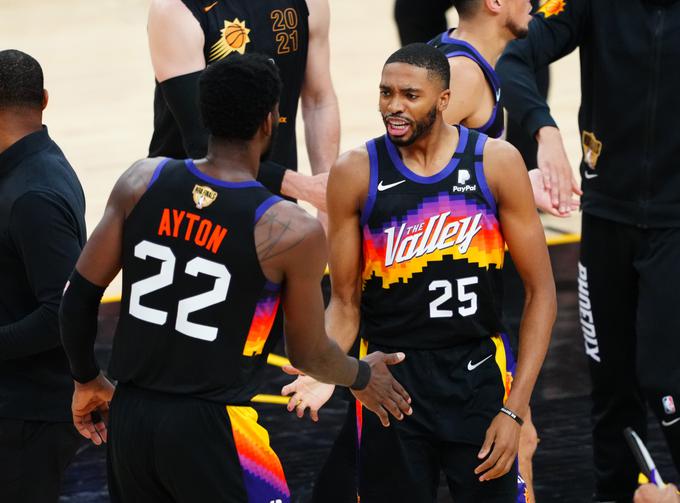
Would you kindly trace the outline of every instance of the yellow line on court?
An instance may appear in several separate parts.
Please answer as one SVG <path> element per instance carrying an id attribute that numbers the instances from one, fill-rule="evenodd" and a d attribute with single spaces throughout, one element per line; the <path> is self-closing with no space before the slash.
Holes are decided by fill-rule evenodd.
<path id="1" fill-rule="evenodd" d="M 552 246 L 568 244 L 572 244 L 580 242 L 580 234 L 565 234 L 563 235 L 557 236 L 545 239 L 548 246 Z"/>
<path id="2" fill-rule="evenodd" d="M 251 400 L 251 402 L 259 403 L 278 404 L 285 405 L 290 401 L 290 397 L 274 395 L 262 394 L 254 396 Z"/>

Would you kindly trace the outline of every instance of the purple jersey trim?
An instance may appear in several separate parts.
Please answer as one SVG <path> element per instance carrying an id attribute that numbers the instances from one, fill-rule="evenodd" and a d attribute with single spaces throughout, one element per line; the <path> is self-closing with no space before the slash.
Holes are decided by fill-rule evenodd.
<path id="1" fill-rule="evenodd" d="M 147 190 L 154 184 L 160 175 L 161 171 L 170 160 L 170 158 L 164 158 L 156 167 L 147 187 Z"/>
<path id="2" fill-rule="evenodd" d="M 185 164 L 188 170 L 195 176 L 209 183 L 226 188 L 240 188 L 259 187 L 263 187 L 257 180 L 238 182 L 231 182 L 217 179 L 203 173 L 196 167 L 192 159 L 186 159 Z"/>
<path id="3" fill-rule="evenodd" d="M 455 157 L 455 154 L 461 154 L 464 152 L 468 138 L 468 129 L 461 125 L 459 128 L 459 141 L 454 156 L 442 170 L 434 175 L 426 177 L 416 174 L 407 167 L 399 155 L 397 148 L 391 141 L 388 135 L 385 135 L 385 142 L 388 153 L 394 165 L 400 173 L 408 179 L 417 183 L 426 184 L 431 184 L 439 182 L 450 175 L 456 168 L 461 158 Z"/>
<path id="4" fill-rule="evenodd" d="M 277 292 L 281 290 L 282 283 L 277 283 L 267 280 L 266 281 L 264 286 L 264 290 L 270 292 Z"/>
<path id="5" fill-rule="evenodd" d="M 449 36 L 449 32 L 443 32 L 441 42 L 462 45 L 466 47 L 475 55 L 478 60 L 477 62 L 488 72 L 488 75 L 496 89 L 500 88 L 500 82 L 495 70 L 491 65 L 472 45 L 465 41 L 458 39 Z M 447 57 L 450 57 L 447 53 Z M 466 54 L 464 53 L 460 55 Z"/>
<path id="6" fill-rule="evenodd" d="M 278 196 L 271 196 L 259 205 L 255 212 L 254 224 L 258 224 L 257 223 L 265 212 L 275 204 L 283 200 Z"/>
<path id="7" fill-rule="evenodd" d="M 480 188 L 493 212 L 497 215 L 497 209 L 496 202 L 488 186 L 484 173 L 483 163 L 481 159 L 475 162 L 475 171 L 477 180 L 480 186 Z M 483 156 L 483 149 L 488 136 L 480 133 L 475 148 L 475 156 Z"/>
<path id="8" fill-rule="evenodd" d="M 378 158 L 375 144 L 375 140 L 370 140 L 365 144 L 369 155 L 369 185 L 367 198 L 361 213 L 360 225 L 363 226 L 367 223 L 375 203 L 378 180 Z"/>

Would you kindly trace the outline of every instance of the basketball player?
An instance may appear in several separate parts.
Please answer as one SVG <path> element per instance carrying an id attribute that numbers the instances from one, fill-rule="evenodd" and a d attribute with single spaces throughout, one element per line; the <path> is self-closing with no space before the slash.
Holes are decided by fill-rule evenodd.
<path id="1" fill-rule="evenodd" d="M 284 86 L 281 97 L 279 132 L 272 149 L 271 161 L 263 163 L 257 178 L 274 193 L 308 201 L 324 211 L 327 173 L 338 154 L 340 129 L 338 104 L 330 77 L 329 30 L 330 18 L 328 0 L 152 0 L 149 14 L 148 32 L 151 57 L 156 79 L 154 106 L 154 132 L 149 149 L 149 157 L 200 158 L 206 154 L 208 134 L 201 121 L 196 99 L 198 78 L 205 67 L 234 53 L 260 52 L 273 58 L 280 70 Z M 298 105 L 301 97 L 305 136 L 313 177 L 297 174 L 297 155 L 295 129 Z"/>
<path id="2" fill-rule="evenodd" d="M 452 80 L 451 102 L 443 116 L 449 124 L 461 124 L 479 131 L 493 138 L 501 137 L 504 127 L 504 119 L 502 107 L 500 103 L 501 93 L 500 81 L 494 69 L 496 63 L 508 43 L 512 40 L 526 37 L 531 19 L 531 3 L 526 0 L 453 0 L 459 15 L 459 26 L 439 35 L 429 42 L 446 54 L 450 61 Z M 578 209 L 578 200 L 560 200 L 557 187 L 551 187 L 549 177 L 544 177 L 540 171 L 530 170 L 537 207 L 558 217 L 570 216 L 572 210 Z M 574 194 L 580 194 L 580 190 L 572 176 Z"/>
<path id="3" fill-rule="evenodd" d="M 332 170 L 328 193 L 330 225 L 332 296 L 327 315 L 328 332 L 347 351 L 361 330 L 362 349 L 398 348 L 409 356 L 400 374 L 417 404 L 411 417 L 380 432 L 375 421 L 357 410 L 359 433 L 359 492 L 362 502 L 434 501 L 440 468 L 444 469 L 455 502 L 515 502 L 517 492 L 514 465 L 522 416 L 527 414 L 529 398 L 546 351 L 555 314 L 555 291 L 542 229 L 533 204 L 530 185 L 520 156 L 512 146 L 466 128 L 446 125 L 442 115 L 449 102 L 450 69 L 445 55 L 426 44 L 411 44 L 392 54 L 384 66 L 380 88 L 380 109 L 388 134 L 341 156 Z M 508 372 L 513 363 L 500 318 L 500 274 L 506 241 L 527 289 L 525 313 L 520 332 L 519 359 L 511 393 Z M 301 377 L 283 390 L 301 397 L 327 394 L 327 386 L 314 383 L 310 377 Z"/>
<path id="4" fill-rule="evenodd" d="M 590 368 L 593 406 L 591 410 L 596 501 L 630 501 L 636 488 L 638 469 L 621 431 L 631 426 L 644 440 L 647 428 L 647 404 L 652 409 L 662 428 L 676 467 L 680 471 L 680 367 L 677 363 L 680 317 L 675 300 L 680 279 L 680 170 L 676 169 L 680 152 L 680 141 L 674 133 L 680 101 L 680 0 L 548 0 L 531 23 L 528 38 L 510 43 L 497 66 L 503 83 L 504 103 L 539 143 L 539 164 L 546 160 L 560 170 L 571 171 L 560 133 L 546 103 L 536 92 L 534 72 L 578 48 L 581 56 L 581 104 L 578 114 L 583 153 L 580 169 L 583 190 L 581 247 L 578 271 L 580 320 L 585 354 Z M 631 72 L 631 68 L 646 68 L 644 72 Z"/>
<path id="5" fill-rule="evenodd" d="M 74 423 L 81 434 L 99 444 L 110 436 L 108 455 L 110 493 L 113 501 L 252 502 L 289 501 L 289 493 L 280 463 L 269 446 L 267 432 L 257 424 L 257 413 L 246 405 L 257 390 L 268 354 L 276 340 L 269 333 L 280 300 L 286 313 L 286 341 L 291 361 L 318 379 L 347 386 L 388 426 L 388 412 L 400 420 L 411 412 L 408 396 L 384 365 L 398 363 L 404 355 L 374 353 L 361 362 L 347 356 L 325 335 L 320 280 L 326 263 L 325 236 L 319 223 L 294 204 L 272 195 L 255 178 L 260 160 L 269 148 L 279 119 L 278 102 L 281 86 L 276 66 L 263 55 L 247 55 L 218 62 L 203 73 L 199 82 L 201 114 L 211 134 L 206 160 L 146 159 L 135 164 L 116 182 L 103 218 L 86 245 L 67 286 L 61 308 L 62 337 L 76 385 L 72 408 Z M 113 347 L 110 374 L 119 382 L 114 394 L 112 385 L 99 371 L 93 353 L 98 304 L 104 289 L 123 266 L 121 313 Z M 105 416 L 113 394 L 109 427 L 93 415 L 98 412 Z"/>

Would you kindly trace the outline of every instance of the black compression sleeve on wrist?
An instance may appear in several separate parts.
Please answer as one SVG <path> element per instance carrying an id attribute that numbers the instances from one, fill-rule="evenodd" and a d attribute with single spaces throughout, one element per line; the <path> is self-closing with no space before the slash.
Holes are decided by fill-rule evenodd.
<path id="1" fill-rule="evenodd" d="M 62 343 L 70 364 L 71 373 L 74 379 L 82 384 L 96 378 L 100 370 L 94 354 L 94 343 L 97 332 L 97 318 L 99 305 L 105 289 L 92 283 L 80 275 L 77 270 L 74 270 L 65 289 L 60 306 L 59 315 L 60 330 Z"/>
<path id="2" fill-rule="evenodd" d="M 271 192 L 276 195 L 281 195 L 281 188 L 286 169 L 285 167 L 272 161 L 263 161 L 260 165 L 257 180 Z"/>
<path id="3" fill-rule="evenodd" d="M 199 71 L 165 80 L 159 84 L 166 103 L 179 127 L 182 137 L 184 149 L 188 156 L 195 159 L 206 157 L 209 133 L 202 122 L 198 101 L 198 83 L 202 71 Z"/>
<path id="4" fill-rule="evenodd" d="M 354 382 L 349 388 L 353 390 L 360 391 L 366 388 L 370 380 L 371 376 L 371 369 L 370 365 L 366 362 L 362 360 L 358 360 L 358 370 L 357 375 Z"/>

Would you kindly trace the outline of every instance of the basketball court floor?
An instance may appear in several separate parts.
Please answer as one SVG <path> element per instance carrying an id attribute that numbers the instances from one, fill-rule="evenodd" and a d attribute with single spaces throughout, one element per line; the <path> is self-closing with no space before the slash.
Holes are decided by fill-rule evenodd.
<path id="1" fill-rule="evenodd" d="M 0 49 L 16 48 L 35 56 L 43 66 L 50 102 L 44 118 L 52 137 L 59 143 L 80 177 L 87 199 L 87 222 L 90 232 L 98 222 L 115 179 L 134 161 L 145 156 L 152 129 L 153 74 L 149 60 L 145 29 L 148 0 L 0 0 Z M 576 215 L 567 219 L 543 217 L 558 288 L 559 313 L 550 350 L 532 401 L 534 419 L 541 439 L 535 459 L 535 479 L 538 502 L 589 502 L 592 486 L 587 365 L 578 324 L 576 272 L 580 218 Z M 392 15 L 392 0 L 333 0 L 331 30 L 332 74 L 341 109 L 343 151 L 384 132 L 377 112 L 378 84 L 381 67 L 387 56 L 399 46 Z M 338 395 L 322 411 L 320 424 L 302 421 L 288 414 L 282 404 L 258 404 L 261 418 L 270 431 L 272 442 L 280 455 L 296 502 L 307 502 L 316 472 L 321 466 L 344 417 L 347 402 Z M 580 143 L 576 121 L 579 99 L 578 54 L 573 54 L 553 66 L 550 103 L 567 145 L 567 152 L 573 166 L 579 165 Z M 61 502 L 108 502 L 105 484 L 105 450 L 88 445 L 68 471 Z M 120 283 L 116 280 L 107 291 L 108 302 L 100 311 L 103 334 L 98 343 L 99 357 L 106 358 L 116 317 Z M 651 423 L 650 449 L 666 479 L 678 482 L 657 427 Z M 273 366 L 264 393 L 275 395 L 289 379 Z M 300 170 L 309 171 L 303 133 L 299 131 Z M 444 490 L 439 501 L 450 501 Z"/>

